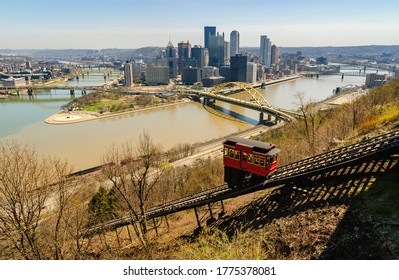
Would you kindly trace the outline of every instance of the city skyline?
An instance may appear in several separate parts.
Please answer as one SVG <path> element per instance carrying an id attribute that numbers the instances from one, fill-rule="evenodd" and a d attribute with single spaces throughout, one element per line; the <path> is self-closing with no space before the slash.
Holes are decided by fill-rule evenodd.
<path id="1" fill-rule="evenodd" d="M 201 1 L 163 0 L 134 1 L 122 0 L 111 1 L 98 0 L 58 2 L 45 0 L 31 1 L 12 1 L 2 4 L 2 25 L 0 29 L 0 49 L 41 49 L 48 48 L 61 49 L 72 48 L 76 49 L 135 48 L 150 46 L 166 46 L 170 38 L 173 43 L 188 41 L 193 45 L 204 45 L 203 26 L 216 26 L 217 30 L 227 35 L 235 29 L 240 33 L 240 47 L 258 47 L 260 35 L 267 34 L 277 46 L 291 47 L 308 46 L 347 46 L 370 45 L 399 45 L 399 21 L 395 13 L 399 7 L 399 2 L 390 0 L 382 2 L 377 5 L 371 1 L 323 1 L 300 1 L 287 0 L 282 3 L 277 1 L 250 1 L 244 2 L 231 0 L 211 1 L 205 0 Z"/>

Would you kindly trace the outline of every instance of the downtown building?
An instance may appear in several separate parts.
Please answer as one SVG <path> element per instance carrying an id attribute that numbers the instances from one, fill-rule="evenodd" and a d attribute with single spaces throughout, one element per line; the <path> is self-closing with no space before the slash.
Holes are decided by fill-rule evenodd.
<path id="1" fill-rule="evenodd" d="M 279 63 L 279 57 L 278 50 L 277 46 L 273 44 L 271 47 L 271 64 L 275 66 L 277 66 Z"/>
<path id="2" fill-rule="evenodd" d="M 238 54 L 239 54 L 239 32 L 235 30 L 230 33 L 230 56 L 234 56 Z"/>
<path id="3" fill-rule="evenodd" d="M 133 64 L 128 61 L 126 61 L 126 63 L 124 65 L 124 76 L 125 86 L 128 87 L 132 87 L 133 85 Z"/>
<path id="4" fill-rule="evenodd" d="M 253 62 L 249 62 L 248 60 L 248 56 L 240 55 L 236 55 L 231 57 L 230 62 L 230 77 L 229 81 L 233 82 L 237 82 L 256 83 L 257 79 L 258 71 L 258 64 Z M 227 75 L 226 76 L 226 81 L 227 79 Z M 226 73 L 227 74 L 227 70 Z"/>
<path id="5" fill-rule="evenodd" d="M 189 85 L 193 85 L 198 83 L 201 82 L 202 79 L 201 74 L 201 69 L 197 67 L 184 67 L 182 70 L 182 80 L 183 84 Z"/>
<path id="6" fill-rule="evenodd" d="M 207 49 L 200 46 L 199 45 L 195 45 L 192 49 L 191 47 L 191 57 L 194 62 L 195 62 L 195 67 L 201 68 L 209 65 L 209 54 Z"/>
<path id="7" fill-rule="evenodd" d="M 163 85 L 168 85 L 169 83 L 170 68 L 167 66 L 153 66 L 151 67 L 147 67 L 145 72 L 145 76 L 146 84 L 150 86 Z"/>
<path id="8" fill-rule="evenodd" d="M 178 61 L 176 49 L 174 47 L 171 41 L 169 41 L 166 48 L 165 58 L 166 56 L 167 65 L 169 69 L 169 78 L 176 78 L 178 71 Z"/>
<path id="9" fill-rule="evenodd" d="M 208 65 L 211 66 L 220 67 L 228 63 L 230 58 L 230 43 L 224 40 L 224 33 L 216 32 L 216 26 L 204 26 L 204 37 L 205 47 L 208 51 L 209 57 L 209 61 Z"/>
<path id="10" fill-rule="evenodd" d="M 271 44 L 270 40 L 266 35 L 262 35 L 260 38 L 260 60 L 262 64 L 268 68 L 270 68 L 271 64 Z"/>
<path id="11" fill-rule="evenodd" d="M 205 26 L 204 29 L 204 47 L 207 49 L 209 49 L 209 40 L 210 36 L 215 36 L 216 34 L 216 27 L 214 26 Z"/>
<path id="12" fill-rule="evenodd" d="M 191 56 L 191 45 L 188 40 L 187 42 L 182 42 L 178 43 L 178 73 L 181 74 L 182 74 L 182 69 L 187 66 L 194 66 L 196 65 L 192 65 L 190 60 Z"/>
<path id="13" fill-rule="evenodd" d="M 235 55 L 230 58 L 230 81 L 233 82 L 246 82 L 247 80 L 247 66 L 248 58 L 247 56 L 239 55 Z"/>
<path id="14" fill-rule="evenodd" d="M 209 64 L 210 66 L 221 67 L 225 62 L 226 57 L 225 54 L 226 48 L 224 38 L 224 33 L 221 34 L 220 35 L 218 31 L 215 35 L 210 35 L 208 39 L 209 40 L 208 44 L 209 60 Z"/>

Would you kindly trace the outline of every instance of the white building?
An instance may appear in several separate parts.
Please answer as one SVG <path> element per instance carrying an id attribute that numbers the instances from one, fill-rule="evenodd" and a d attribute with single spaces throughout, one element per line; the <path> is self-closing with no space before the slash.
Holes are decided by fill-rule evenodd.
<path id="1" fill-rule="evenodd" d="M 130 87 L 133 86 L 133 67 L 132 63 L 126 62 L 124 66 L 124 73 L 125 85 L 126 87 Z"/>
<path id="2" fill-rule="evenodd" d="M 257 77 L 257 64 L 252 62 L 247 62 L 247 66 L 246 81 L 248 83 L 256 83 Z"/>
<path id="3" fill-rule="evenodd" d="M 206 66 L 202 68 L 201 69 L 201 77 L 204 78 L 214 77 L 219 76 L 219 69 L 216 67 L 210 66 Z"/>
<path id="4" fill-rule="evenodd" d="M 14 87 L 25 86 L 26 84 L 25 78 L 15 78 L 11 77 L 9 78 L 4 80 L 3 82 L 3 86 L 6 87 Z"/>
<path id="5" fill-rule="evenodd" d="M 234 55 L 239 54 L 239 32 L 235 30 L 230 33 L 230 56 L 236 56 Z"/>

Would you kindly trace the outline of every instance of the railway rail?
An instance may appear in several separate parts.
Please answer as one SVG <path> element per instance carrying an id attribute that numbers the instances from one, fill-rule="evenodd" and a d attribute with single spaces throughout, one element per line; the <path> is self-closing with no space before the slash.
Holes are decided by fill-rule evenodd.
<path id="1" fill-rule="evenodd" d="M 225 184 L 199 193 L 163 204 L 152 208 L 147 211 L 146 216 L 149 220 L 185 210 L 194 208 L 257 191 L 292 182 L 323 172 L 340 167 L 346 166 L 369 159 L 376 158 L 399 152 L 399 130 L 397 130 L 386 134 L 371 138 L 364 139 L 357 143 L 298 161 L 278 168 L 268 179 L 255 182 L 246 182 L 244 186 L 235 189 L 231 189 Z M 87 235 L 91 235 L 125 226 L 131 223 L 130 217 L 126 216 L 125 217 L 112 220 L 93 227 L 88 230 Z"/>

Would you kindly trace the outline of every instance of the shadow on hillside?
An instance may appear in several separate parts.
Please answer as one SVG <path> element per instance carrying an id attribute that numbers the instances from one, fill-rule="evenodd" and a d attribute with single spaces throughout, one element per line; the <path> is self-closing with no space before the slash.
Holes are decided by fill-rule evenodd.
<path id="1" fill-rule="evenodd" d="M 325 250 L 318 257 L 322 259 L 365 259 L 396 258 L 393 254 L 378 241 L 373 230 L 373 224 L 365 219 L 360 219 L 362 209 L 361 204 L 362 194 L 370 191 L 381 176 L 399 172 L 398 156 L 390 156 L 380 160 L 371 160 L 351 166 L 330 171 L 288 184 L 271 191 L 263 197 L 252 202 L 229 216 L 216 222 L 213 226 L 225 232 L 229 236 L 234 236 L 237 230 L 244 231 L 262 228 L 276 219 L 289 217 L 306 210 L 338 205 L 347 205 L 348 209 L 332 235 Z"/>

